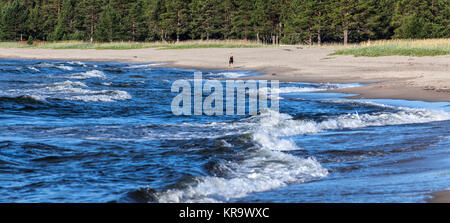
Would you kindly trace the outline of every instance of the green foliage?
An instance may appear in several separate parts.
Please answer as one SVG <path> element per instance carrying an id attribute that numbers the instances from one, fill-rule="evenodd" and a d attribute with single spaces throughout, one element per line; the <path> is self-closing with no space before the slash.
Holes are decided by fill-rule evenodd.
<path id="1" fill-rule="evenodd" d="M 27 41 L 28 46 L 29 45 L 33 45 L 33 37 L 30 35 Z"/>
<path id="2" fill-rule="evenodd" d="M 359 42 L 369 40 L 399 38 L 448 38 L 450 34 L 450 0 L 250 0 L 83 0 L 0 0 L 0 40 L 12 40 L 27 39 L 30 35 L 35 40 L 79 40 L 96 42 L 125 41 L 176 41 L 192 39 L 237 39 L 254 40 L 265 43 L 309 44 L 327 42 Z"/>
<path id="3" fill-rule="evenodd" d="M 19 40 L 21 36 L 23 36 L 26 32 L 26 25 L 25 20 L 26 22 L 27 16 L 26 9 L 20 0 L 15 0 L 11 3 L 6 4 L 3 8 L 0 21 L 2 30 L 1 35 L 2 39 L 9 40 Z"/>
<path id="4" fill-rule="evenodd" d="M 107 41 L 111 42 L 115 40 L 118 40 L 118 35 L 120 31 L 119 20 L 119 15 L 118 13 L 110 1 L 110 2 L 103 10 L 100 14 L 98 24 L 94 27 L 96 28 L 95 32 L 96 40 L 101 42 L 105 42 Z"/>

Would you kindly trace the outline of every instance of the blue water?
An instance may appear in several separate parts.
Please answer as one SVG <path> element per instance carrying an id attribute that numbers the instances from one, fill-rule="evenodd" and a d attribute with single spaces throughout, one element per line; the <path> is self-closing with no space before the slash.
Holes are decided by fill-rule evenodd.
<path id="1" fill-rule="evenodd" d="M 174 116 L 171 111 L 171 101 L 178 93 L 171 93 L 171 85 L 176 80 L 193 78 L 193 70 L 187 70 L 159 67 L 154 64 L 135 64 L 103 62 L 0 60 L 0 202 L 423 202 L 429 197 L 428 193 L 449 188 L 450 176 L 449 143 L 450 123 L 449 103 L 412 102 L 397 100 L 348 100 L 341 94 L 321 93 L 326 89 L 350 87 L 357 84 L 280 83 L 280 111 L 265 111 L 255 116 Z M 258 74 L 249 71 L 203 71 L 205 79 L 220 80 Z"/>

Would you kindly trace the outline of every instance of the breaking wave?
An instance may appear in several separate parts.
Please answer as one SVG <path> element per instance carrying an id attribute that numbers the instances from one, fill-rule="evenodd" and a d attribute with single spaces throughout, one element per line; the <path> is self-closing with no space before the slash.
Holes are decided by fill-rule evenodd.
<path id="1" fill-rule="evenodd" d="M 132 65 L 125 68 L 127 69 L 133 69 L 148 68 L 158 66 L 164 65 L 166 63 L 153 63 L 149 64 L 144 64 Z"/>
<path id="2" fill-rule="evenodd" d="M 302 183 L 328 176 L 328 170 L 320 165 L 313 157 L 305 158 L 294 156 L 282 151 L 301 150 L 294 141 L 285 137 L 306 134 L 313 134 L 329 130 L 362 128 L 372 126 L 400 125 L 450 120 L 450 113 L 435 110 L 398 107 L 391 111 L 376 112 L 364 114 L 344 114 L 327 118 L 323 121 L 305 120 L 295 120 L 292 116 L 274 111 L 268 111 L 260 115 L 251 117 L 241 120 L 239 124 L 233 123 L 220 123 L 198 124 L 207 127 L 214 132 L 213 128 L 229 129 L 242 134 L 250 134 L 254 147 L 247 153 L 238 155 L 245 156 L 245 159 L 237 161 L 217 162 L 215 169 L 221 171 L 220 176 L 198 177 L 193 183 L 185 185 L 182 189 L 170 189 L 152 194 L 157 202 L 224 202 L 245 197 L 250 193 L 266 191 L 296 183 Z M 386 107 L 386 105 L 370 103 L 371 106 L 377 106 Z"/>
<path id="3" fill-rule="evenodd" d="M 81 79 L 98 78 L 104 78 L 106 77 L 104 73 L 102 71 L 96 70 L 92 70 L 88 71 L 79 73 L 71 74 L 69 78 L 76 79 Z"/>
<path id="4" fill-rule="evenodd" d="M 7 97 L 18 97 L 26 95 L 35 99 L 36 100 L 43 101 L 47 99 L 56 99 L 71 100 L 89 102 L 113 102 L 123 100 L 128 100 L 132 98 L 130 94 L 126 91 L 114 90 L 90 90 L 86 84 L 78 81 L 65 81 L 61 82 L 58 82 L 46 85 L 36 85 L 40 87 L 33 89 L 10 90 L 6 92 L 1 92 L 1 94 Z"/>
<path id="5" fill-rule="evenodd" d="M 41 63 L 37 65 L 38 67 L 49 68 L 55 68 L 63 70 L 67 70 L 69 71 L 73 70 L 73 67 L 68 66 L 60 64 L 45 63 Z"/>

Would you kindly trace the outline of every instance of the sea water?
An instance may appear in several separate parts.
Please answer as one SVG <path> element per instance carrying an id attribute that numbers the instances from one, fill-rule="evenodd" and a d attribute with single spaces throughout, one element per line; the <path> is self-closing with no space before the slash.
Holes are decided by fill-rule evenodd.
<path id="1" fill-rule="evenodd" d="M 175 116 L 171 110 L 171 102 L 177 94 L 170 91 L 172 83 L 177 80 L 192 80 L 195 70 L 166 68 L 161 64 L 135 64 L 107 62 L 48 61 L 26 60 L 0 60 L 0 202 L 423 202 L 430 197 L 428 193 L 449 188 L 450 176 L 449 148 L 450 108 L 448 103 L 432 103 L 395 100 L 347 100 L 343 94 L 322 93 L 329 89 L 352 87 L 359 84 L 280 83 L 278 91 L 280 102 L 279 111 L 260 111 L 258 115 L 210 116 Z M 224 80 L 259 74 L 251 71 L 202 71 L 204 79 Z"/>

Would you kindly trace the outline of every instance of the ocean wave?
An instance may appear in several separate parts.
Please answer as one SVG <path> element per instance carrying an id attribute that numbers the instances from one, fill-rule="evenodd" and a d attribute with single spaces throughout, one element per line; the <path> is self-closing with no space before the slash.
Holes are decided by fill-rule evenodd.
<path id="1" fill-rule="evenodd" d="M 125 91 L 115 90 L 104 90 L 100 91 L 91 91 L 90 94 L 92 95 L 86 95 L 74 96 L 70 97 L 70 99 L 75 100 L 87 102 L 112 102 L 124 100 L 129 100 L 132 98 L 130 94 L 129 93 Z"/>
<path id="2" fill-rule="evenodd" d="M 0 102 L 16 102 L 23 103 L 36 104 L 40 104 L 46 100 L 44 98 L 34 95 L 21 95 L 16 97 L 0 96 Z"/>
<path id="3" fill-rule="evenodd" d="M 129 93 L 125 91 L 115 90 L 94 90 L 88 89 L 88 87 L 85 83 L 77 81 L 64 81 L 45 85 L 39 84 L 39 88 L 21 89 L 20 90 L 16 89 L 9 90 L 6 92 L 1 92 L 2 95 L 9 97 L 17 97 L 23 95 L 27 95 L 31 97 L 35 98 L 41 101 L 45 101 L 47 99 L 56 99 L 69 100 L 91 102 L 112 102 L 131 99 L 132 97 Z"/>
<path id="4" fill-rule="evenodd" d="M 105 78 L 106 76 L 102 71 L 96 70 L 90 70 L 85 72 L 77 73 L 70 75 L 69 78 L 76 79 L 81 79 L 98 78 Z"/>
<path id="5" fill-rule="evenodd" d="M 37 68 L 33 66 L 28 66 L 27 69 L 37 72 L 39 72 L 41 71 Z"/>
<path id="6" fill-rule="evenodd" d="M 88 66 L 84 63 L 80 61 L 68 61 L 67 63 L 71 65 L 75 65 L 83 67 L 87 67 Z"/>
<path id="7" fill-rule="evenodd" d="M 329 130 L 362 128 L 376 126 L 384 126 L 410 124 L 424 123 L 429 122 L 450 120 L 450 113 L 444 111 L 425 109 L 403 108 L 398 108 L 394 111 L 387 111 L 363 114 L 359 114 L 356 112 L 352 114 L 346 114 L 328 118 L 322 121 L 304 120 L 294 120 L 292 116 L 286 114 L 282 114 L 274 111 L 270 111 L 257 117 L 251 117 L 254 119 L 258 119 L 261 124 L 259 129 L 258 134 L 269 134 L 276 137 L 285 137 L 306 134 L 313 134 Z"/>
<path id="8" fill-rule="evenodd" d="M 374 126 L 400 125 L 450 120 L 450 113 L 436 110 L 397 107 L 395 110 L 362 114 L 346 114 L 330 117 L 322 121 L 306 120 L 295 120 L 291 115 L 272 111 L 267 111 L 260 115 L 251 117 L 241 120 L 239 124 L 227 123 L 182 124 L 186 127 L 198 125 L 210 129 L 220 128 L 220 132 L 227 128 L 242 133 L 247 131 L 250 135 L 255 147 L 250 149 L 248 153 L 238 155 L 245 158 L 238 161 L 219 162 L 217 169 L 221 171 L 220 176 L 198 177 L 193 184 L 185 184 L 182 189 L 170 189 L 160 192 L 156 192 L 152 195 L 156 201 L 165 203 L 176 202 L 224 202 L 244 197 L 251 193 L 270 190 L 296 183 L 301 183 L 327 176 L 328 170 L 320 165 L 313 157 L 305 158 L 294 156 L 282 151 L 301 150 L 294 141 L 285 137 L 306 134 L 313 134 L 329 130 L 344 129 L 349 128 L 353 129 Z M 374 103 L 370 103 L 371 106 L 385 106 Z"/>
<path id="9" fill-rule="evenodd" d="M 259 89 L 260 93 L 271 93 L 284 94 L 293 93 L 312 92 L 325 91 L 334 89 L 338 89 L 351 88 L 361 86 L 357 84 L 333 84 L 323 83 L 321 84 L 310 84 L 314 87 L 295 87 L 297 86 L 284 87 L 274 88 L 269 90 L 268 88 L 261 88 Z"/>
<path id="10" fill-rule="evenodd" d="M 127 69 L 133 69 L 148 68 L 158 66 L 164 65 L 166 63 L 153 63 L 149 64 L 144 64 L 132 65 L 124 68 Z"/>
<path id="11" fill-rule="evenodd" d="M 249 74 L 246 72 L 224 72 L 214 73 L 210 72 L 212 73 L 207 73 L 206 76 L 214 77 L 218 77 L 218 79 L 224 79 L 222 78 L 230 79 L 234 79 L 247 76 Z"/>
<path id="12" fill-rule="evenodd" d="M 302 158 L 298 157 L 278 151 L 274 151 L 266 149 L 259 149 L 251 157 L 240 162 L 219 163 L 218 169 L 223 170 L 226 177 L 200 177 L 196 179 L 197 183 L 194 185 L 190 185 L 183 189 L 172 189 L 154 194 L 156 201 L 162 203 L 199 202 L 215 203 L 216 202 L 226 202 L 232 199 L 236 199 L 244 197 L 251 193 L 270 190 L 285 186 L 294 183 L 304 183 L 319 178 L 324 177 L 328 175 L 328 171 L 324 168 L 313 158 Z"/>
<path id="13" fill-rule="evenodd" d="M 55 68 L 63 70 L 67 70 L 69 71 L 73 70 L 73 67 L 68 66 L 60 64 L 45 63 L 41 63 L 37 65 L 38 67 Z"/>

